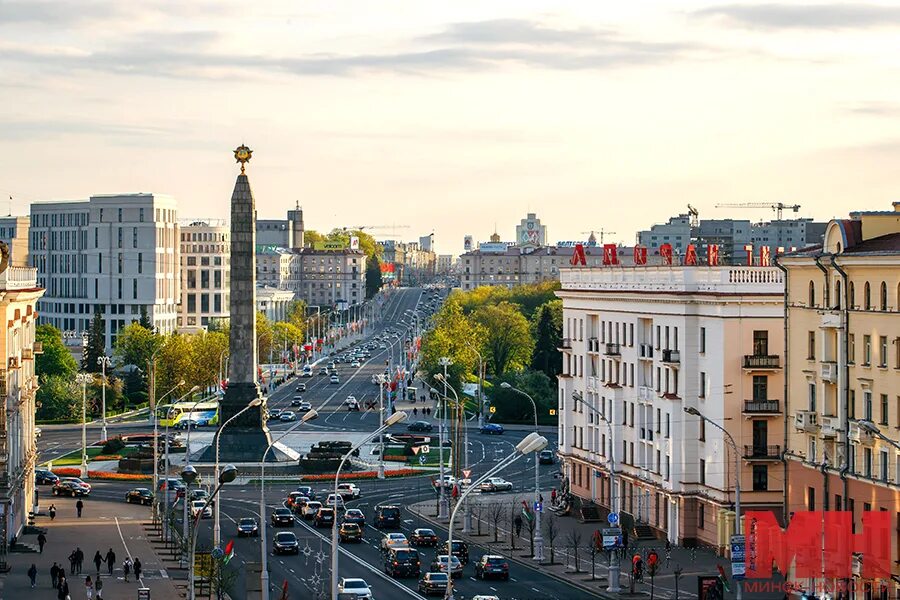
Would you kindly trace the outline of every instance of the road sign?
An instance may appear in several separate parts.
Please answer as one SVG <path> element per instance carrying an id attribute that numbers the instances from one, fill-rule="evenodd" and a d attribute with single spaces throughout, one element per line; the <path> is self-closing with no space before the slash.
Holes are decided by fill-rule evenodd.
<path id="1" fill-rule="evenodd" d="M 412 449 L 414 455 L 418 455 L 421 449 L 421 447 L 419 446 L 413 446 Z"/>
<path id="2" fill-rule="evenodd" d="M 556 409 L 550 409 L 549 411 L 549 415 L 551 416 L 555 416 L 557 412 Z"/>
<path id="3" fill-rule="evenodd" d="M 419 462 L 422 466 L 423 465 L 426 463 L 427 457 L 424 455 L 420 455 L 419 458 Z"/>
<path id="4" fill-rule="evenodd" d="M 471 469 L 463 469 L 462 471 L 463 477 L 467 479 L 470 478 L 471 472 L 472 472 Z"/>
<path id="5" fill-rule="evenodd" d="M 730 540 L 731 548 L 731 555 L 732 577 L 736 579 L 743 579 L 745 575 L 745 535 L 732 535 Z"/>
<path id="6" fill-rule="evenodd" d="M 615 548 L 619 548 L 623 547 L 622 531 L 621 528 L 604 528 L 602 531 L 602 542 L 603 548 L 609 550 Z"/>
<path id="7" fill-rule="evenodd" d="M 619 521 L 619 517 L 618 513 L 614 512 L 610 512 L 608 515 L 607 519 L 609 524 L 612 525 L 616 525 Z"/>
<path id="8" fill-rule="evenodd" d="M 533 504 L 533 508 L 535 512 L 543 513 L 543 506 L 542 502 L 534 502 Z"/>
<path id="9" fill-rule="evenodd" d="M 496 413 L 496 407 L 494 406 L 490 406 L 489 411 L 491 414 Z"/>
<path id="10" fill-rule="evenodd" d="M 214 547 L 211 553 L 211 556 L 215 559 L 220 559 L 224 557 L 224 552 L 222 548 L 220 547 Z"/>
<path id="11" fill-rule="evenodd" d="M 421 454 L 429 454 L 430 452 L 430 446 L 428 445 L 421 445 L 420 450 Z"/>
<path id="12" fill-rule="evenodd" d="M 151 596 L 150 589 L 141 587 L 143 588 L 138 588 L 138 600 L 150 600 Z"/>

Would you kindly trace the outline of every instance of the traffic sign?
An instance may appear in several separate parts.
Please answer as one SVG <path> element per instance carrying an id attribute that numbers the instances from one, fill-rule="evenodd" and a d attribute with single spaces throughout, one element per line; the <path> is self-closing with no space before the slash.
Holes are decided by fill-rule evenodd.
<path id="1" fill-rule="evenodd" d="M 423 454 L 429 454 L 430 452 L 430 446 L 428 445 L 422 445 L 420 448 L 420 452 Z"/>
<path id="2" fill-rule="evenodd" d="M 471 472 L 472 472 L 471 469 L 463 469 L 462 471 L 463 477 L 467 479 L 470 478 Z"/>
<path id="3" fill-rule="evenodd" d="M 494 406 L 490 406 L 489 411 L 491 414 L 496 413 L 496 407 Z"/>
<path id="4" fill-rule="evenodd" d="M 542 502 L 534 502 L 533 505 L 534 511 L 537 512 L 542 513 L 543 511 L 543 506 Z"/>
<path id="5" fill-rule="evenodd" d="M 745 565 L 745 535 L 732 535 L 730 540 L 731 548 L 731 555 L 732 577 L 736 579 L 740 579 L 744 578 L 746 570 Z"/>
<path id="6" fill-rule="evenodd" d="M 421 449 L 421 447 L 419 446 L 413 446 L 412 449 L 414 455 L 418 455 Z"/>
<path id="7" fill-rule="evenodd" d="M 218 547 L 213 548 L 211 555 L 214 559 L 220 559 L 224 557 L 224 552 L 222 548 L 217 546 Z"/>
<path id="8" fill-rule="evenodd" d="M 419 458 L 419 462 L 422 466 L 423 465 L 426 463 L 427 459 L 428 458 L 424 455 L 420 455 Z"/>
<path id="9" fill-rule="evenodd" d="M 621 528 L 604 528 L 602 531 L 602 547 L 608 550 L 615 548 L 619 548 L 623 547 L 622 532 Z"/>
<path id="10" fill-rule="evenodd" d="M 616 525 L 619 521 L 619 517 L 618 513 L 614 512 L 610 512 L 608 515 L 607 519 L 609 524 L 612 525 Z"/>

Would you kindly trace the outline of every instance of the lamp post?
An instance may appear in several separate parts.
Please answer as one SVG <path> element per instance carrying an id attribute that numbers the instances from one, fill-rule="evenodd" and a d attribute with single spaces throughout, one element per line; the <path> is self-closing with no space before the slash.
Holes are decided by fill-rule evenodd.
<path id="1" fill-rule="evenodd" d="M 457 393 L 454 387 L 447 382 L 441 374 L 436 374 L 435 379 L 441 381 L 445 384 L 445 388 L 453 393 L 457 410 L 462 412 L 462 417 L 461 425 L 464 427 L 463 456 L 464 469 L 468 470 L 468 450 L 469 446 L 468 439 L 468 428 L 465 424 L 465 413 L 463 404 L 461 404 Z M 468 533 L 471 529 L 471 514 L 469 510 L 467 501 L 464 513 L 464 519 L 463 532 Z M 456 440 L 454 448 L 458 448 L 458 440 Z"/>
<path id="2" fill-rule="evenodd" d="M 183 473 L 189 469 L 193 468 L 190 464 L 190 437 L 192 428 L 191 417 L 194 409 L 202 400 L 202 398 L 193 403 L 185 421 L 187 429 L 187 435 L 185 451 L 185 465 Z M 183 537 L 187 533 L 185 529 L 188 524 L 188 508 L 189 488 L 191 482 L 186 481 L 186 487 L 183 499 Z M 185 396 L 189 396 L 199 390 L 199 386 L 195 385 L 191 389 Z M 183 563 L 187 549 L 181 554 Z"/>
<path id="3" fill-rule="evenodd" d="M 220 442 L 222 434 L 227 426 L 235 419 L 250 409 L 260 406 L 262 402 L 261 398 L 254 398 L 249 404 L 224 422 L 219 429 L 216 435 L 215 452 L 215 468 L 214 473 L 216 480 L 219 480 L 220 474 Z M 220 518 L 220 503 L 216 502 L 213 507 L 214 513 L 214 527 L 213 546 L 218 547 L 221 541 Z"/>
<path id="4" fill-rule="evenodd" d="M 686 406 L 683 409 L 685 413 L 698 417 L 723 433 L 727 442 L 731 447 L 735 455 L 735 533 L 740 534 L 742 530 L 741 525 L 741 507 L 740 503 L 741 497 L 740 474 L 740 455 L 735 441 L 731 434 L 719 424 L 711 420 L 701 413 L 696 407 Z M 741 581 L 737 579 L 735 581 L 736 590 L 735 591 L 737 600 L 742 600 L 742 588 Z"/>
<path id="5" fill-rule="evenodd" d="M 541 531 L 541 511 L 537 510 L 540 499 L 539 466 L 539 462 L 535 456 L 535 471 L 534 475 L 535 485 L 534 493 L 535 513 L 535 529 L 534 542 L 535 554 L 533 559 L 539 562 L 544 561 L 543 542 L 543 537 Z M 536 404 L 532 396 L 522 390 L 517 388 L 506 382 L 502 382 L 501 387 L 517 393 L 527 398 L 532 404 L 534 413 L 535 433 L 538 433 L 538 416 Z"/>
<path id="6" fill-rule="evenodd" d="M 259 502 L 260 532 L 261 570 L 260 579 L 262 595 L 263 598 L 268 598 L 269 590 L 266 520 L 265 485 L 265 465 L 266 457 L 273 446 L 280 440 L 303 424 L 318 417 L 317 411 L 313 409 L 302 416 L 300 420 L 272 441 L 263 453 L 260 468 L 260 498 Z"/>
<path id="7" fill-rule="evenodd" d="M 195 571 L 194 566 L 197 536 L 199 528 L 200 521 L 204 512 L 209 505 L 215 498 L 225 484 L 234 481 L 237 475 L 237 468 L 229 463 L 217 478 L 217 485 L 212 494 L 206 500 L 202 508 L 197 511 L 197 515 L 193 519 L 193 525 L 191 535 L 189 573 L 189 600 L 195 600 Z M 198 474 L 195 468 L 189 465 L 183 471 L 182 476 L 188 485 L 196 479 Z"/>
<path id="8" fill-rule="evenodd" d="M 443 367 L 444 399 L 439 422 L 439 472 L 439 492 L 438 519 L 447 519 L 449 510 L 448 501 L 446 497 L 445 488 L 444 449 L 444 422 L 446 418 L 447 378 L 447 368 L 454 363 L 449 357 L 441 357 L 438 362 Z"/>
<path id="9" fill-rule="evenodd" d="M 466 341 L 467 346 L 477 354 L 479 361 L 479 380 L 478 403 L 478 422 L 479 428 L 484 427 L 484 404 L 483 387 L 484 383 L 483 374 L 484 374 L 483 367 L 483 359 L 482 355 L 472 342 Z"/>
<path id="10" fill-rule="evenodd" d="M 457 511 L 470 492 L 482 483 L 526 454 L 540 451 L 547 446 L 549 440 L 535 432 L 532 432 L 517 444 L 513 453 L 503 459 L 466 489 L 455 505 L 450 517 L 448 528 L 448 575 L 451 571 L 450 567 L 452 562 L 453 526 Z M 445 600 L 453 600 L 453 584 L 452 577 L 449 577 Z"/>
<path id="11" fill-rule="evenodd" d="M 166 412 L 165 444 L 164 459 L 166 480 L 164 500 L 166 513 L 168 513 L 169 505 L 169 491 L 170 487 L 168 479 L 168 475 L 170 463 L 169 454 L 169 427 L 172 421 L 171 406 Z M 164 520 L 164 534 L 167 541 L 170 535 L 170 528 L 168 524 L 168 520 Z M 176 403 L 196 390 L 196 386 L 187 393 L 179 398 Z M 185 494 L 185 503 L 186 501 L 186 492 Z"/>
<path id="12" fill-rule="evenodd" d="M 334 485 L 335 507 L 335 518 L 332 525 L 331 548 L 331 594 L 332 600 L 338 600 L 338 577 L 339 555 L 337 504 L 339 477 L 342 468 L 353 452 L 376 437 L 382 434 L 393 425 L 404 421 L 407 417 L 407 413 L 403 411 L 398 411 L 387 418 L 379 429 L 369 434 L 349 450 L 342 458 L 336 472 Z"/>
<path id="13" fill-rule="evenodd" d="M 376 380 L 379 385 L 379 428 L 384 427 L 384 414 L 385 414 L 383 401 L 384 393 L 384 389 L 387 380 L 383 374 L 381 373 L 376 375 Z M 382 435 L 379 439 L 379 463 L 377 475 L 378 479 L 385 479 L 384 449 L 384 440 Z"/>
<path id="14" fill-rule="evenodd" d="M 88 464 L 86 448 L 86 387 L 88 383 L 92 381 L 93 377 L 87 373 L 76 373 L 76 382 L 82 385 L 82 459 L 80 477 L 87 478 L 88 474 Z"/>
<path id="15" fill-rule="evenodd" d="M 860 428 L 877 437 L 895 448 L 895 449 L 900 450 L 900 443 L 888 437 L 884 434 L 881 431 L 871 420 L 864 419 L 856 421 Z"/>
<path id="16" fill-rule="evenodd" d="M 183 379 L 157 401 L 153 396 L 155 393 L 155 360 L 151 358 L 150 363 L 150 377 L 151 401 L 150 406 L 154 427 L 154 433 L 153 438 L 154 442 L 153 455 L 154 466 L 153 481 L 153 492 L 154 496 L 153 507 L 153 520 L 155 524 L 158 517 L 158 500 L 157 496 L 158 488 L 158 419 L 156 413 L 156 404 L 162 400 L 181 386 L 186 383 Z"/>
<path id="17" fill-rule="evenodd" d="M 102 426 L 101 433 L 103 441 L 107 439 L 106 404 L 106 376 L 105 374 L 106 368 L 110 366 L 111 360 L 109 356 L 103 355 L 97 358 L 97 364 L 101 367 L 102 381 Z"/>

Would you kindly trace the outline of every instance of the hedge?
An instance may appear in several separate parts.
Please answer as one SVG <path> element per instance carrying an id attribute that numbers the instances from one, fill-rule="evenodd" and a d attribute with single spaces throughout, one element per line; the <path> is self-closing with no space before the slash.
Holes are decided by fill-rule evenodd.
<path id="1" fill-rule="evenodd" d="M 359 472 L 351 473 L 341 475 L 340 480 L 371 479 L 376 479 L 378 475 L 377 471 L 363 471 Z M 422 474 L 420 470 L 404 468 L 395 470 L 385 470 L 385 478 L 403 477 Z M 301 475 L 300 480 L 304 482 L 309 481 L 334 481 L 335 473 L 329 474 Z"/>

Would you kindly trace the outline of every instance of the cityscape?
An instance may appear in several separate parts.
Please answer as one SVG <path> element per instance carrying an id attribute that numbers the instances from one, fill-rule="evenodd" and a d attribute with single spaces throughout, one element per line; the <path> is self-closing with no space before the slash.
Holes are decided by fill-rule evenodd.
<path id="1" fill-rule="evenodd" d="M 11 139 L 23 141 L 0 185 L 10 207 L 0 222 L 0 313 L 5 314 L 0 382 L 7 409 L 0 427 L 0 597 L 183 599 L 460 600 L 890 600 L 900 598 L 900 201 L 896 196 L 895 101 L 887 100 L 899 9 L 889 4 L 656 3 L 603 10 L 579 3 L 449 7 L 428 1 L 381 6 L 271 3 L 264 5 L 88 2 L 0 2 L 13 109 L 3 119 Z M 804 114 L 802 80 L 842 115 L 828 120 L 820 103 Z M 746 82 L 711 83 L 740 64 L 758 96 L 749 101 Z M 599 108 L 565 92 L 581 86 L 587 97 L 610 96 Z M 78 125 L 54 105 L 71 94 Z M 159 82 L 171 83 L 172 103 L 160 108 Z M 36 32 L 54 37 L 56 46 L 28 46 Z M 670 102 L 669 111 L 646 102 L 647 89 Z M 661 90 L 654 81 L 682 78 L 682 89 Z M 85 143 L 61 163 L 57 149 Z M 834 45 L 856 46 L 838 61 Z"/>

